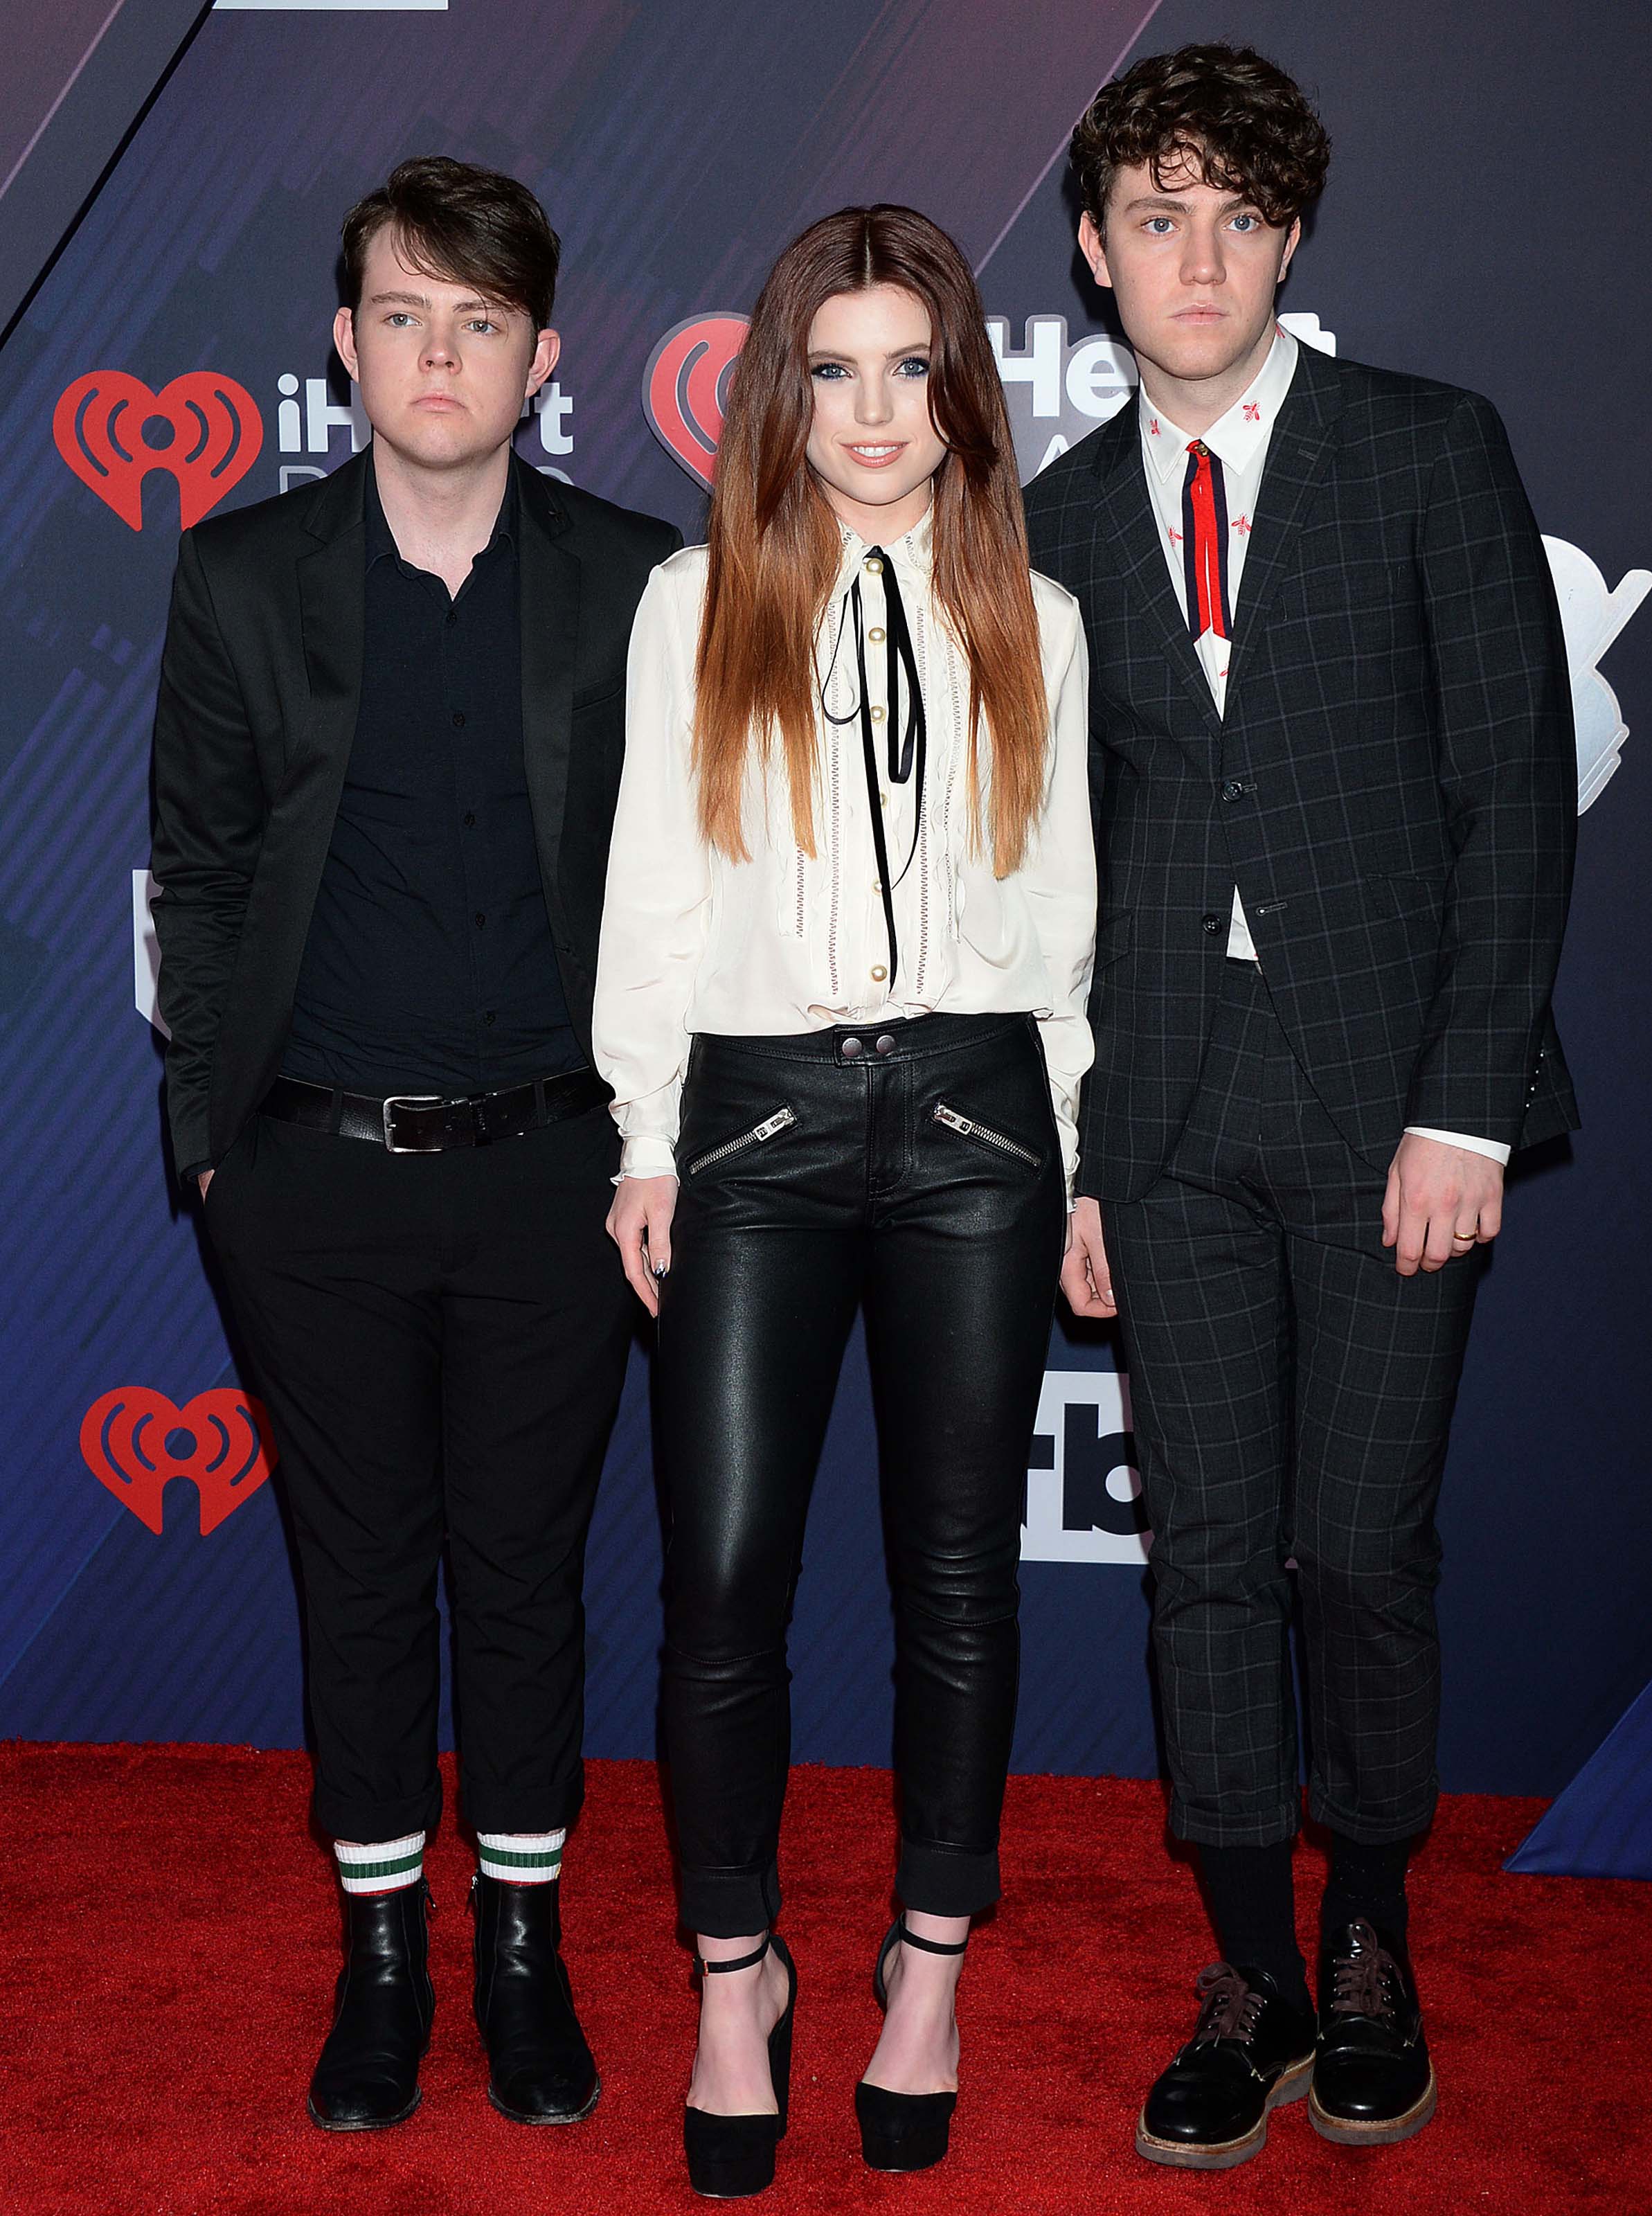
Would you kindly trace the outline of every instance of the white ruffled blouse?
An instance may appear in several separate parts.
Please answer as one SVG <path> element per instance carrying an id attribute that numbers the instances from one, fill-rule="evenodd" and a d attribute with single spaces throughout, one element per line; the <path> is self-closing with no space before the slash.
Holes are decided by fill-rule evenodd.
<path id="1" fill-rule="evenodd" d="M 967 796 L 967 662 L 931 594 L 929 517 L 881 554 L 894 564 L 925 703 L 928 757 L 920 808 L 917 781 L 878 775 L 887 851 L 900 879 L 893 895 L 900 962 L 893 996 L 887 986 L 888 936 L 870 818 L 848 596 L 858 579 L 868 641 L 882 642 L 887 600 L 875 552 L 845 528 L 842 563 L 816 638 L 826 713 L 820 715 L 814 856 L 797 846 L 781 750 L 748 765 L 744 817 L 752 859 L 741 865 L 705 846 L 698 829 L 691 757 L 695 659 L 708 558 L 704 546 L 683 549 L 653 573 L 638 608 L 629 649 L 626 756 L 613 828 L 595 995 L 596 1066 L 614 1091 L 624 1175 L 672 1174 L 681 1086 L 692 1034 L 777 1035 L 937 1013 L 1032 1013 L 1039 1023 L 1070 1189 L 1077 1160 L 1076 1098 L 1094 1047 L 1085 1013 L 1096 923 L 1096 881 L 1087 783 L 1087 656 L 1078 606 L 1068 593 L 1035 572 L 1033 584 L 1050 723 L 1044 797 L 1021 869 L 997 880 L 985 839 L 973 840 Z M 888 711 L 887 655 L 875 643 L 864 659 L 880 750 Z"/>

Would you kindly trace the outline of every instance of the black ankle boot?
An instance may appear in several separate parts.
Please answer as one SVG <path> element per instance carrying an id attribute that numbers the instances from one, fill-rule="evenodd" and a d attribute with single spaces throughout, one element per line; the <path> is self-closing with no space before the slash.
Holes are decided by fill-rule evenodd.
<path id="1" fill-rule="evenodd" d="M 375 1895 L 346 1895 L 347 1957 L 336 1989 L 335 2022 L 322 2050 L 310 2087 L 307 2108 L 314 2123 L 331 2132 L 366 2130 L 395 2125 L 413 2114 L 419 2105 L 418 2065 L 429 2040 L 434 1997 L 427 1966 L 427 1882 Z"/>
<path id="2" fill-rule="evenodd" d="M 475 1920 L 475 2016 L 490 2060 L 488 2098 L 495 2108 L 513 2121 L 536 2124 L 570 2123 L 591 2114 L 601 2090 L 595 2064 L 575 2014 L 568 1978 L 560 1954 L 559 1881 L 522 1886 L 476 1874 L 470 1895 Z"/>

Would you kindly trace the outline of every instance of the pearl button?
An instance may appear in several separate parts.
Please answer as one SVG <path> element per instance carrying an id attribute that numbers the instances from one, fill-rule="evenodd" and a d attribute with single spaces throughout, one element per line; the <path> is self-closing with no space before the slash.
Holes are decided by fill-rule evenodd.
<path id="1" fill-rule="evenodd" d="M 881 558 L 874 557 L 865 560 L 864 568 L 869 574 L 881 574 L 884 566 Z"/>
<path id="2" fill-rule="evenodd" d="M 882 706 L 874 705 L 869 711 L 871 719 L 875 722 L 880 722 L 884 719 L 886 711 Z"/>
<path id="3" fill-rule="evenodd" d="M 886 631 L 881 627 L 873 627 L 868 633 L 869 639 L 873 643 L 882 643 L 886 637 Z"/>
<path id="4" fill-rule="evenodd" d="M 887 809 L 888 803 L 888 797 L 887 791 L 880 791 L 879 797 L 880 807 Z"/>
<path id="5" fill-rule="evenodd" d="M 887 979 L 887 969 L 882 965 L 875 965 L 869 974 L 874 981 L 881 983 Z"/>
<path id="6" fill-rule="evenodd" d="M 872 889 L 875 894 L 881 895 L 883 888 L 881 880 L 875 878 L 872 882 Z"/>

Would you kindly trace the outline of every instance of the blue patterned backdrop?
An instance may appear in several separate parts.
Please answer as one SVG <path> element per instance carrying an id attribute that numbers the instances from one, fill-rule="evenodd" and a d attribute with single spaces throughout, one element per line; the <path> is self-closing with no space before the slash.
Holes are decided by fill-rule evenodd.
<path id="1" fill-rule="evenodd" d="M 1643 862 L 1652 819 L 1641 728 L 1652 715 L 1652 615 L 1631 621 L 1652 560 L 1652 493 L 1641 384 L 1652 207 L 1611 151 L 1639 144 L 1652 27 L 1602 0 L 1453 8 L 1379 0 L 1354 15 L 1296 0 L 1215 9 L 1199 0 L 847 0 L 807 14 L 745 0 L 462 0 L 409 11 L 219 3 L 8 346 L 0 391 L 0 1009 L 7 1173 L 0 1314 L 5 1413 L 0 1502 L 0 1733 L 299 1744 L 304 1715 L 297 1606 L 276 1482 L 245 1481 L 206 1536 L 191 1483 L 169 1485 L 159 1532 L 100 1477 L 96 1404 L 121 1388 L 176 1404 L 236 1387 L 233 1353 L 197 1227 L 169 1182 L 143 908 L 148 733 L 180 506 L 175 477 L 150 471 L 136 531 L 67 467 L 52 431 L 59 397 L 89 372 L 126 372 L 155 391 L 197 371 L 241 387 L 240 436 L 262 440 L 225 502 L 261 499 L 347 456 L 359 434 L 328 349 L 338 216 L 406 153 L 438 150 L 511 169 L 539 193 L 566 242 L 557 384 L 519 436 L 527 459 L 699 533 L 701 488 L 648 425 L 642 391 L 660 346 L 679 324 L 746 311 L 772 255 L 808 219 L 854 200 L 907 200 L 950 227 L 980 269 L 1028 474 L 1124 401 L 1133 371 L 1074 254 L 1061 156 L 1075 115 L 1122 58 L 1199 35 L 1249 36 L 1316 91 L 1336 144 L 1333 179 L 1283 304 L 1319 344 L 1485 391 L 1502 409 L 1569 598 L 1575 680 L 1595 770 L 1558 1011 L 1583 1099 L 1584 1130 L 1521 1172 L 1482 1302 L 1446 1485 L 1447 1786 L 1554 1791 L 1652 1675 L 1644 1299 L 1651 945 Z M 1145 1773 L 1156 1765 L 1127 1396 L 1108 1336 L 1056 1333 L 1029 1474 L 1019 1767 Z M 794 1640 L 799 1756 L 846 1763 L 887 1760 L 890 1642 L 863 1357 L 852 1349 L 817 1493 Z M 640 1339 L 592 1539 L 590 1751 L 612 1756 L 653 1751 L 660 1548 Z M 210 1406 L 139 1435 L 186 1472 L 210 1459 Z M 1600 658 L 1634 736 L 1612 776 L 1618 717 L 1594 667 Z"/>

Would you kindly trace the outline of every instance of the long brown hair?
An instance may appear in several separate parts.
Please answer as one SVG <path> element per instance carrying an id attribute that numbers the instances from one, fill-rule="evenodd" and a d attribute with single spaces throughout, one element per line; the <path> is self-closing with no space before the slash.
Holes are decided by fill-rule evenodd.
<path id="1" fill-rule="evenodd" d="M 1048 721 L 1023 510 L 1006 409 L 973 275 L 956 244 L 930 220 L 907 207 L 885 205 L 841 211 L 814 224 L 782 253 L 761 292 L 728 393 L 710 508 L 708 580 L 697 650 L 694 751 L 701 828 L 708 843 L 739 861 L 749 859 L 740 811 L 747 757 L 754 742 L 767 759 L 777 731 L 789 776 L 794 836 L 812 855 L 817 765 L 815 632 L 840 564 L 839 526 L 806 459 L 814 405 L 807 344 L 816 311 L 832 296 L 887 286 L 909 292 L 927 309 L 933 335 L 929 391 L 931 419 L 948 451 L 933 482 L 933 574 L 936 595 L 970 664 L 968 795 L 980 832 L 979 730 L 984 721 L 992 748 L 986 827 L 998 876 L 1019 867 L 1041 795 Z"/>

